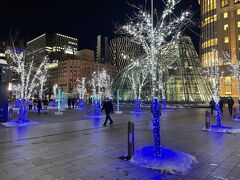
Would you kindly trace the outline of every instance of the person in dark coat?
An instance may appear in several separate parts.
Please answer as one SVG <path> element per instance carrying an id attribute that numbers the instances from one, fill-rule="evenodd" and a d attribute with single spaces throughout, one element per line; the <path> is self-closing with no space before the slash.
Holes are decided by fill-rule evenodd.
<path id="1" fill-rule="evenodd" d="M 37 99 L 35 99 L 33 100 L 34 110 L 36 110 L 37 106 Z"/>
<path id="2" fill-rule="evenodd" d="M 106 119 L 103 125 L 104 126 L 106 126 L 106 124 L 109 118 L 110 122 L 109 124 L 113 124 L 113 122 L 110 116 L 110 113 L 113 113 L 113 105 L 111 101 L 110 102 L 109 98 L 106 98 L 106 99 L 102 107 L 101 111 L 105 110 L 106 115 Z"/>
<path id="3" fill-rule="evenodd" d="M 42 108 L 42 103 L 40 99 L 38 99 L 37 103 L 38 115 L 40 115 L 40 111 Z"/>
<path id="4" fill-rule="evenodd" d="M 33 102 L 33 100 L 31 98 L 29 101 L 29 110 L 32 110 Z"/>
<path id="5" fill-rule="evenodd" d="M 68 98 L 68 109 L 71 109 L 71 98 Z"/>
<path id="6" fill-rule="evenodd" d="M 213 112 L 215 109 L 215 102 L 213 98 L 212 98 L 209 104 L 211 109 L 211 114 L 213 114 Z"/>
<path id="7" fill-rule="evenodd" d="M 45 111 L 47 111 L 48 104 L 48 100 L 46 98 L 43 100 L 44 110 Z"/>
<path id="8" fill-rule="evenodd" d="M 220 97 L 218 104 L 219 104 L 220 109 L 223 115 L 223 110 L 224 102 L 222 98 Z"/>
<path id="9" fill-rule="evenodd" d="M 71 101 L 72 105 L 73 110 L 75 106 L 75 99 L 73 97 Z"/>
<path id="10" fill-rule="evenodd" d="M 230 115 L 232 115 L 233 105 L 234 105 L 234 101 L 232 97 L 229 97 L 227 104 L 228 102 L 228 108 Z"/>
<path id="11" fill-rule="evenodd" d="M 240 99 L 238 99 L 238 109 L 240 112 Z"/>

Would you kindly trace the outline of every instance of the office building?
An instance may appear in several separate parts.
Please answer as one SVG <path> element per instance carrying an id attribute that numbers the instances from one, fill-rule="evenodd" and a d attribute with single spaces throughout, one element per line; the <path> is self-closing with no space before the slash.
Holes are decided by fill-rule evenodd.
<path id="1" fill-rule="evenodd" d="M 133 42 L 129 39 L 125 37 L 116 37 L 118 38 L 111 39 L 110 42 L 110 54 L 111 64 L 117 66 L 118 72 L 122 71 L 125 67 L 131 63 L 132 61 L 143 53 L 142 49 L 140 45 Z"/>
<path id="2" fill-rule="evenodd" d="M 233 78 L 229 70 L 229 66 L 230 62 L 235 63 L 240 60 L 240 0 L 200 0 L 199 2 L 201 6 L 201 37 L 200 52 L 202 64 L 204 67 L 208 68 L 212 66 L 216 63 L 216 58 L 220 66 L 220 70 L 223 74 L 220 84 L 221 89 L 220 96 L 229 96 L 238 97 L 238 89 L 237 91 L 238 84 L 237 79 Z M 213 48 L 217 52 L 214 60 L 213 56 Z M 229 55 L 229 57 L 225 55 Z"/>
<path id="3" fill-rule="evenodd" d="M 35 63 L 40 64 L 40 61 L 41 63 L 43 57 L 48 56 L 50 65 L 49 66 L 51 69 L 55 66 L 57 66 L 57 62 L 60 61 L 70 58 L 74 58 L 74 53 L 77 51 L 78 47 L 78 40 L 75 38 L 61 34 L 57 33 L 52 34 L 46 33 L 45 33 L 41 35 L 28 42 L 27 43 L 27 53 L 26 57 L 28 61 L 33 59 Z"/>
<path id="4" fill-rule="evenodd" d="M 109 64 L 104 64 L 92 61 L 79 60 L 77 59 L 75 60 L 71 60 L 63 61 L 59 62 L 58 75 L 58 85 L 65 91 L 63 92 L 72 93 L 74 89 L 75 89 L 77 84 L 76 80 L 78 79 L 82 80 L 82 77 L 85 77 L 88 82 L 92 79 L 92 73 L 95 71 L 101 71 L 102 69 L 106 69 L 107 73 L 110 74 L 111 78 L 115 78 L 117 71 L 115 67 Z M 88 86 L 88 93 L 91 93 L 91 89 L 89 85 Z"/>
<path id="5" fill-rule="evenodd" d="M 75 53 L 75 59 L 80 59 L 86 61 L 95 61 L 94 51 L 89 49 L 82 49 L 84 50 L 80 50 Z"/>
<path id="6" fill-rule="evenodd" d="M 168 44 L 161 49 L 168 53 L 163 54 L 161 60 L 169 62 L 169 66 L 163 72 L 167 77 L 164 82 L 164 92 L 160 89 L 158 92 L 160 97 L 164 93 L 167 100 L 175 102 L 208 102 L 212 96 L 212 92 L 210 86 L 203 73 L 200 60 L 191 40 L 189 37 L 180 37 L 180 38 Z M 131 84 L 128 77 L 131 73 L 136 74 L 133 72 L 139 73 L 139 68 L 142 68 L 143 64 L 149 61 L 146 55 L 143 55 L 135 59 L 119 73 L 115 79 L 113 87 L 114 92 L 120 89 L 120 97 L 124 100 L 134 100 L 134 96 Z M 150 100 L 152 97 L 151 89 L 152 75 L 149 73 L 147 77 L 147 83 L 143 86 L 141 96 L 140 98 L 143 100 Z"/>
<path id="7" fill-rule="evenodd" d="M 96 61 L 100 63 L 107 64 L 105 63 L 110 63 L 110 52 L 109 41 L 108 37 L 105 37 L 101 35 L 98 35 L 97 38 L 96 56 Z"/>

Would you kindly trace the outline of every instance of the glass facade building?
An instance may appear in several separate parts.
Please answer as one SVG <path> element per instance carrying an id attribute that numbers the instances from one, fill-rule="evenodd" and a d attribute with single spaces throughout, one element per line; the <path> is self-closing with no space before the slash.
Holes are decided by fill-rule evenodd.
<path id="1" fill-rule="evenodd" d="M 161 55 L 164 61 L 168 61 L 168 68 L 164 70 L 164 73 L 167 78 L 165 82 L 165 88 L 166 99 L 169 101 L 178 101 L 201 102 L 205 102 L 209 101 L 212 96 L 210 85 L 206 79 L 206 76 L 204 75 L 200 60 L 191 40 L 189 37 L 182 37 L 163 48 L 168 49 L 166 54 Z M 139 68 L 138 64 L 140 64 L 147 60 L 144 55 L 136 59 L 119 73 L 116 78 L 113 87 L 115 93 L 118 89 L 123 100 L 133 100 L 134 98 L 132 88 L 130 83 L 127 77 L 131 71 L 139 72 Z M 151 75 L 148 76 L 149 79 L 147 84 L 143 87 L 142 94 L 140 98 L 143 100 L 151 100 Z M 161 93 L 159 93 L 159 97 L 161 97 Z"/>

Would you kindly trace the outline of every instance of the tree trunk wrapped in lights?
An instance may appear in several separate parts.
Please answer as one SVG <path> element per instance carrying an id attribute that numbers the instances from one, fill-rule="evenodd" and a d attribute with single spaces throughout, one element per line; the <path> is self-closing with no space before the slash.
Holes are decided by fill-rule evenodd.
<path id="1" fill-rule="evenodd" d="M 47 80 L 47 70 L 45 67 L 41 73 L 40 77 L 38 77 L 39 82 L 40 86 L 39 97 L 41 99 L 43 99 L 44 86 Z"/>
<path id="2" fill-rule="evenodd" d="M 138 63 L 134 68 L 129 71 L 128 76 L 127 76 L 132 88 L 135 101 L 135 112 L 141 112 L 141 96 L 143 87 L 148 83 L 147 78 L 149 75 L 149 73 L 146 67 L 142 66 L 140 67 Z"/>
<path id="3" fill-rule="evenodd" d="M 154 20 L 153 9 L 153 0 L 152 0 L 151 5 L 151 14 L 145 11 L 140 9 L 134 18 L 130 19 L 129 23 L 121 28 L 121 33 L 127 35 L 132 41 L 142 45 L 144 52 L 147 57 L 147 64 L 149 72 L 151 75 L 152 97 L 153 101 L 152 105 L 153 119 L 154 148 L 154 154 L 159 157 L 161 153 L 160 136 L 160 115 L 159 110 L 160 106 L 158 102 L 159 101 L 158 96 L 160 90 L 159 85 L 163 86 L 163 77 L 162 79 L 163 72 L 169 64 L 168 60 L 164 61 L 161 57 L 168 52 L 168 48 L 163 49 L 163 46 L 172 41 L 176 40 L 180 36 L 182 31 L 186 26 L 187 24 L 191 22 L 189 18 L 190 14 L 188 11 L 182 12 L 179 17 L 174 14 L 174 10 L 176 6 L 180 1 L 168 0 L 164 3 L 165 6 L 161 15 L 156 15 L 156 20 Z"/>
<path id="4" fill-rule="evenodd" d="M 102 95 L 105 95 L 105 97 L 107 97 L 111 98 L 111 91 L 112 81 L 110 77 L 110 75 L 108 75 L 105 69 L 101 69 L 103 70 L 99 72 L 93 72 L 92 77 L 92 79 L 90 83 L 92 87 L 92 91 L 94 99 L 94 114 L 98 116 L 99 114 L 100 116 L 101 102 Z"/>
<path id="5" fill-rule="evenodd" d="M 46 75 L 44 79 L 42 78 L 46 71 L 45 66 L 47 59 L 48 58 L 44 57 L 42 62 L 41 63 L 38 67 L 35 67 L 33 60 L 28 64 L 25 60 L 26 51 L 19 51 L 14 48 L 12 49 L 10 51 L 10 49 L 5 52 L 8 56 L 9 55 L 13 62 L 11 68 L 13 71 L 17 73 L 20 77 L 20 83 L 16 85 L 17 89 L 14 90 L 15 94 L 19 99 L 19 105 L 20 103 L 18 119 L 20 123 L 24 123 L 27 119 L 27 107 L 28 101 L 33 95 L 35 90 L 42 87 L 39 87 L 41 83 L 45 82 Z M 40 78 L 44 80 L 40 82 L 39 83 Z"/>
<path id="6" fill-rule="evenodd" d="M 82 80 L 77 79 L 77 85 L 76 89 L 79 95 L 79 105 L 80 109 L 84 109 L 85 107 L 84 102 L 84 98 L 86 91 L 86 78 L 84 77 L 82 77 Z"/>
<path id="7" fill-rule="evenodd" d="M 235 58 L 236 62 L 234 63 L 232 59 L 229 55 L 230 54 L 224 53 L 225 57 L 230 64 L 230 71 L 232 75 L 233 78 L 237 80 L 238 86 L 238 106 L 240 112 L 240 60 L 236 58 L 236 55 Z"/>
<path id="8" fill-rule="evenodd" d="M 57 94 L 58 86 L 59 85 L 55 84 L 53 86 L 53 99 L 52 106 L 55 107 L 57 106 L 56 102 Z"/>
<path id="9" fill-rule="evenodd" d="M 209 77 L 212 88 L 213 94 L 213 98 L 215 102 L 216 118 L 216 125 L 217 127 L 221 127 L 222 125 L 222 114 L 219 102 L 220 102 L 221 81 L 223 73 L 222 75 L 219 68 L 220 64 L 220 59 L 216 58 L 218 57 L 218 51 L 215 49 L 213 49 L 211 53 L 211 57 L 210 61 L 211 63 L 211 67 L 207 69 L 207 73 L 206 71 L 207 77 Z"/>

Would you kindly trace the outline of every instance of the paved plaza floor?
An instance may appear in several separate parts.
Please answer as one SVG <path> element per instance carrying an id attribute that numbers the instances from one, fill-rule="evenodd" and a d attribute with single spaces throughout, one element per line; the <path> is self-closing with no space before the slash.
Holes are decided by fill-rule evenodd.
<path id="1" fill-rule="evenodd" d="M 215 133 L 202 131 L 204 124 L 204 117 L 206 109 L 193 108 L 175 109 L 174 112 L 163 112 L 161 119 L 161 139 L 163 146 L 182 151 L 193 155 L 197 157 L 198 163 L 193 165 L 192 170 L 185 174 L 163 174 L 159 172 L 137 166 L 126 161 L 120 160 L 119 157 L 127 154 L 127 122 L 132 119 L 135 124 L 135 148 L 145 147 L 153 144 L 152 131 L 149 130 L 149 119 L 152 117 L 150 113 L 138 115 L 130 113 L 133 107 L 122 107 L 123 114 L 117 114 L 111 115 L 114 121 L 113 125 L 105 127 L 102 126 L 104 119 L 89 118 L 85 118 L 86 111 L 74 110 L 66 110 L 62 116 L 56 116 L 52 110 L 39 116 L 35 113 L 29 112 L 29 119 L 37 121 L 41 124 L 31 126 L 10 128 L 0 127 L 0 180 L 15 179 L 20 179 L 24 180 L 33 179 L 49 180 L 54 179 L 64 179 L 68 180 L 75 179 L 84 179 L 89 180 L 100 179 L 105 180 L 152 179 L 174 180 L 177 179 L 195 180 L 202 179 L 219 179 L 240 180 L 240 134 Z M 226 111 L 223 124 L 235 127 L 240 127 L 240 122 L 232 122 Z M 146 107 L 145 111 L 150 112 Z M 212 124 L 214 120 L 212 116 Z"/>

